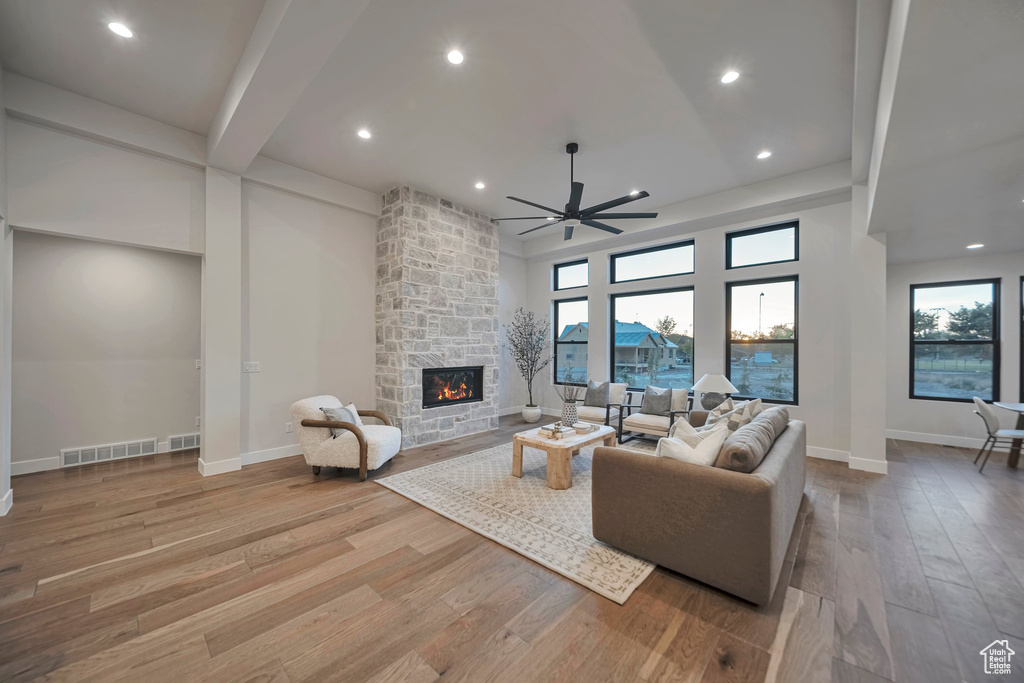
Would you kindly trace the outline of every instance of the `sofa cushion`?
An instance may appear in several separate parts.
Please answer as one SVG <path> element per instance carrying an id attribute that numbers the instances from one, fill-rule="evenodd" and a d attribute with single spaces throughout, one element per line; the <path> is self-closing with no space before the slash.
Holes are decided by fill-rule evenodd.
<path id="1" fill-rule="evenodd" d="M 773 446 L 777 438 L 787 427 L 789 420 L 788 410 L 784 407 L 780 406 L 763 411 L 750 422 L 730 434 L 723 445 L 714 464 L 719 468 L 745 473 L 751 473 L 759 466 Z"/>
<path id="2" fill-rule="evenodd" d="M 702 438 L 696 441 L 694 445 L 677 438 L 667 437 L 659 440 L 655 454 L 656 456 L 670 458 L 698 465 L 709 466 L 715 463 L 724 442 L 729 433 L 725 426 L 708 430 Z"/>
<path id="3" fill-rule="evenodd" d="M 750 423 L 756 415 L 760 413 L 762 409 L 761 399 L 756 399 L 736 403 L 730 398 L 710 412 L 705 423 L 711 425 L 723 420 L 727 423 L 730 431 L 735 431 L 742 426 Z"/>
<path id="4" fill-rule="evenodd" d="M 670 388 L 663 388 L 647 385 L 645 389 L 640 410 L 642 414 L 668 417 L 672 407 L 672 398 L 673 390 Z"/>
<path id="5" fill-rule="evenodd" d="M 591 380 L 588 383 L 584 399 L 584 406 L 598 407 L 603 408 L 609 403 L 610 382 L 605 382 L 601 383 Z"/>
<path id="6" fill-rule="evenodd" d="M 600 424 L 604 424 L 607 410 L 605 406 L 600 407 L 586 406 L 577 407 L 578 418 L 583 421 Z M 617 422 L 618 418 L 619 410 L 615 408 L 610 408 L 610 417 L 613 422 Z"/>

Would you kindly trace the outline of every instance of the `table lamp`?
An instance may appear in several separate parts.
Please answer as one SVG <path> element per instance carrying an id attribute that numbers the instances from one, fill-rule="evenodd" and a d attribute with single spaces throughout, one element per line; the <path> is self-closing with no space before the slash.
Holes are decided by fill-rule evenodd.
<path id="1" fill-rule="evenodd" d="M 705 410 L 711 410 L 725 401 L 729 394 L 734 393 L 738 391 L 734 385 L 722 374 L 705 374 L 700 379 L 693 387 L 694 395 L 696 397 L 698 392 L 702 392 L 701 405 Z"/>

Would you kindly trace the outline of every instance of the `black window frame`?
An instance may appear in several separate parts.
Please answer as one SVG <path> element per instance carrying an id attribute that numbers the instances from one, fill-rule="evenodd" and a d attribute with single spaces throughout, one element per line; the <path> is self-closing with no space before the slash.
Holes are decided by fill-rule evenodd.
<path id="1" fill-rule="evenodd" d="M 725 270 L 735 270 L 782 263 L 798 262 L 800 254 L 800 232 L 799 219 L 792 220 L 759 227 L 744 229 L 725 234 Z M 789 259 L 776 260 L 736 266 L 732 266 L 732 241 L 737 238 L 781 230 L 794 228 L 794 257 Z"/>
<path id="2" fill-rule="evenodd" d="M 588 342 L 573 341 L 559 342 L 560 330 L 561 326 L 558 318 L 559 304 L 582 301 L 589 302 L 588 296 L 580 297 L 557 299 L 553 300 L 553 308 L 552 317 L 554 325 L 553 333 L 552 380 L 553 384 L 563 385 L 586 386 L 586 381 L 579 383 L 571 383 L 558 381 L 558 348 L 560 344 L 565 345 L 582 345 L 588 347 L 588 367 L 589 365 L 589 303 L 588 304 Z"/>
<path id="3" fill-rule="evenodd" d="M 696 266 L 695 241 L 692 237 L 684 240 L 638 249 L 610 254 L 609 259 L 609 284 L 620 284 L 691 275 L 695 274 Z M 694 269 L 687 272 L 676 273 L 624 280 L 616 280 L 616 260 L 627 257 L 689 246 L 694 247 Z"/>
<path id="4" fill-rule="evenodd" d="M 733 345 L 778 344 L 792 344 L 794 356 L 793 377 L 793 399 L 789 401 L 781 399 L 736 394 L 732 397 L 744 400 L 761 399 L 763 403 L 799 406 L 799 341 L 800 335 L 799 330 L 800 286 L 798 274 L 782 276 L 731 281 L 726 282 L 725 299 L 726 326 L 725 341 L 725 376 L 731 381 L 731 350 Z M 753 286 L 780 282 L 794 282 L 794 337 L 790 339 L 746 340 L 733 340 L 731 336 L 732 328 L 732 306 L 731 291 L 734 286 Z"/>
<path id="5" fill-rule="evenodd" d="M 589 258 L 585 258 L 563 263 L 558 263 L 553 266 L 553 291 L 565 291 L 584 288 L 589 286 Z M 583 264 L 587 265 L 587 284 L 570 287 L 559 287 L 559 272 L 561 268 L 580 265 Z"/>
<path id="6" fill-rule="evenodd" d="M 610 313 L 609 326 L 609 372 L 610 382 L 615 382 L 615 343 L 616 299 L 621 298 L 688 291 L 695 293 L 693 295 L 694 319 L 696 311 L 696 298 L 694 285 L 682 285 L 682 286 L 649 290 L 620 292 L 609 294 L 609 309 Z M 695 360 L 696 354 L 695 334 L 697 329 L 694 329 L 694 350 L 691 356 L 691 363 L 694 373 L 696 368 Z M 643 392 L 645 387 L 631 387 L 627 385 L 627 392 Z M 687 393 L 692 394 L 692 384 Z M 697 378 L 693 377 L 694 384 Z"/>
<path id="7" fill-rule="evenodd" d="M 985 402 L 992 403 L 1000 400 L 1001 347 L 1000 338 L 1000 314 L 1001 278 L 979 278 L 975 279 L 911 284 L 909 291 L 909 376 L 908 397 L 912 400 L 921 400 L 963 403 L 972 403 L 974 399 L 968 398 L 926 396 L 917 396 L 914 392 L 915 360 L 915 348 L 916 344 L 947 345 L 993 345 L 993 375 L 992 398 Z M 915 303 L 914 293 L 916 289 L 922 289 L 974 285 L 993 284 L 993 327 L 991 340 L 919 340 L 914 337 Z"/>

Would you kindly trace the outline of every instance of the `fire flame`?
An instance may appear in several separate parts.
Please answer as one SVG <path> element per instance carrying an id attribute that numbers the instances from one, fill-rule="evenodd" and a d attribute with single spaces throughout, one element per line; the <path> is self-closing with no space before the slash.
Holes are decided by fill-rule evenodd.
<path id="1" fill-rule="evenodd" d="M 453 388 L 453 380 L 446 382 L 438 378 L 434 380 L 438 390 L 437 401 L 448 400 L 460 400 L 472 397 L 472 390 L 466 385 L 465 381 L 460 382 L 458 386 Z"/>

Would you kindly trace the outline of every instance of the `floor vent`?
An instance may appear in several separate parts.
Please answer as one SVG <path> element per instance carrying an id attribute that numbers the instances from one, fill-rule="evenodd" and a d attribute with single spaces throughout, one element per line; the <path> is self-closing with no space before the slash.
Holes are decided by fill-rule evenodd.
<path id="1" fill-rule="evenodd" d="M 65 467 L 157 454 L 157 438 L 143 440 L 76 448 L 64 449 L 60 450 L 60 466 Z"/>
<path id="2" fill-rule="evenodd" d="M 174 435 L 170 436 L 168 440 L 169 444 L 169 451 L 172 452 L 182 450 L 194 449 L 200 447 L 200 433 L 194 433 L 196 434 Z"/>

